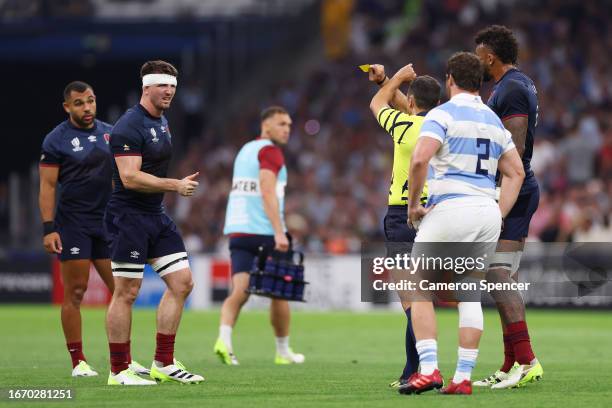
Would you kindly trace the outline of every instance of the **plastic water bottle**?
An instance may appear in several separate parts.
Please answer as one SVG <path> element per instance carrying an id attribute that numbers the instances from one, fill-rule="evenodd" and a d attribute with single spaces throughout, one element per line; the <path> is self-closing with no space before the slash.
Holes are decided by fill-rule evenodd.
<path id="1" fill-rule="evenodd" d="M 263 277 L 261 290 L 262 294 L 267 295 L 272 294 L 274 289 L 275 279 L 277 273 L 278 263 L 273 257 L 269 256 L 266 260 Z"/>

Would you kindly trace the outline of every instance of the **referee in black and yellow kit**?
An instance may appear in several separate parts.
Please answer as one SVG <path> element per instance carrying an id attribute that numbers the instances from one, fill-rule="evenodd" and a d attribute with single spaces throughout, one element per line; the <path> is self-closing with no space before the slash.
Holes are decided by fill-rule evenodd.
<path id="1" fill-rule="evenodd" d="M 380 88 L 371 101 L 370 107 L 379 124 L 392 136 L 394 148 L 393 167 L 387 214 L 384 219 L 384 234 L 389 249 L 389 243 L 413 243 L 417 232 L 407 225 L 408 175 L 411 157 L 425 116 L 429 110 L 439 104 L 441 88 L 439 82 L 430 76 L 417 76 L 411 64 L 401 68 L 390 80 L 385 74 L 384 66 L 375 64 L 369 67 L 369 80 L 378 84 Z M 406 363 L 403 372 L 397 381 L 392 382 L 390 386 L 396 388 L 407 381 L 410 376 L 418 370 L 419 358 L 415 345 L 416 341 L 413 330 L 409 303 L 402 299 L 402 306 L 408 319 L 405 337 Z M 410 85 L 407 94 L 403 94 L 398 88 L 405 83 Z M 421 201 L 427 201 L 427 188 L 425 187 Z"/>

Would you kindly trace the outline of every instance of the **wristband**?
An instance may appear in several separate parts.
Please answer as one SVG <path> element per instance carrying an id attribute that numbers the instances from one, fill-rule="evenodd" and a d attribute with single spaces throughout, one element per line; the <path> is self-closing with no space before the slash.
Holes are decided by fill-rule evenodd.
<path id="1" fill-rule="evenodd" d="M 43 236 L 45 236 L 56 231 L 55 225 L 53 221 L 49 221 L 47 222 L 43 222 Z"/>
<path id="2" fill-rule="evenodd" d="M 376 81 L 377 85 L 382 86 L 387 79 L 389 79 L 388 76 L 384 76 L 386 77 L 381 81 L 377 82 Z"/>

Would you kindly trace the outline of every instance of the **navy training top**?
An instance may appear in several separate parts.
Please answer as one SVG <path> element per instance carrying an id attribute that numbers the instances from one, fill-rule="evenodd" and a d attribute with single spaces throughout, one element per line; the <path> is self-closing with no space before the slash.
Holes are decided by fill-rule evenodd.
<path id="1" fill-rule="evenodd" d="M 78 128 L 68 120 L 61 123 L 45 136 L 42 146 L 40 161 L 40 167 L 59 167 L 58 181 L 60 185 L 60 195 L 55 218 L 56 223 L 63 225 L 69 224 L 74 225 L 99 227 L 102 223 L 104 212 L 112 190 L 112 158 L 110 153 L 109 144 L 111 125 L 96 119 L 93 128 L 87 129 Z"/>
<path id="2" fill-rule="evenodd" d="M 110 146 L 114 157 L 129 156 L 142 156 L 141 171 L 148 173 L 160 178 L 167 178 L 167 173 L 172 154 L 171 136 L 167 120 L 163 114 L 160 118 L 150 115 L 142 105 L 138 104 L 127 110 L 114 126 L 111 133 Z M 114 188 L 109 203 L 109 210 L 118 213 L 132 213 L 159 214 L 164 212 L 162 204 L 164 193 L 146 193 L 124 188 L 115 160 L 113 160 L 113 174 Z"/>

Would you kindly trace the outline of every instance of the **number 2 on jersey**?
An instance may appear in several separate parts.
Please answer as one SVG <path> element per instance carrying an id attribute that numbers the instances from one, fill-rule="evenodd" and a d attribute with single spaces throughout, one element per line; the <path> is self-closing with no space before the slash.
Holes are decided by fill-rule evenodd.
<path id="1" fill-rule="evenodd" d="M 488 160 L 490 155 L 490 139 L 480 138 L 476 138 L 476 146 L 479 152 L 478 157 L 475 174 L 479 174 L 483 175 L 488 176 L 488 169 L 481 167 L 481 160 Z M 480 154 L 480 147 L 484 145 L 484 152 Z"/>

